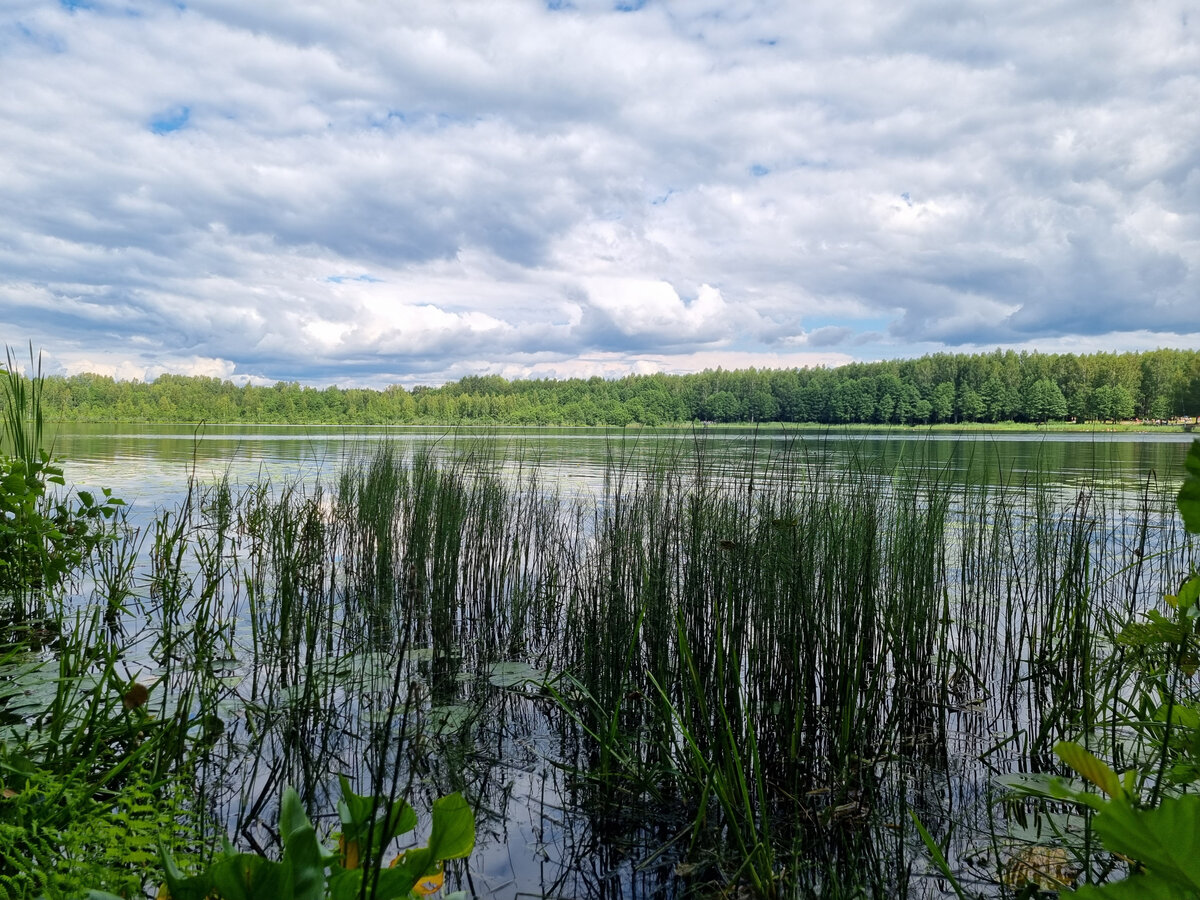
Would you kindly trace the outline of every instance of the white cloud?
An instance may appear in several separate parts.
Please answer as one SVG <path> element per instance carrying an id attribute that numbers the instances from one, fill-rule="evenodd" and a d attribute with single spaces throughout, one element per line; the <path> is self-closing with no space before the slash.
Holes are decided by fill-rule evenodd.
<path id="1" fill-rule="evenodd" d="M 1185 4 L 884 3 L 660 2 L 626 14 L 599 0 L 556 11 L 534 1 L 387 4 L 306 0 L 284 6 L 216 0 L 126 8 L 103 0 L 79 9 L 26 0 L 0 12 L 0 325 L 9 341 L 34 340 L 62 356 L 136 373 L 215 360 L 239 374 L 323 382 L 407 376 L 432 382 L 472 371 L 629 370 L 694 363 L 714 352 L 772 359 L 777 347 L 835 347 L 863 358 L 978 346 L 1097 343 L 1108 348 L 1188 340 L 1200 283 L 1200 21 Z"/>

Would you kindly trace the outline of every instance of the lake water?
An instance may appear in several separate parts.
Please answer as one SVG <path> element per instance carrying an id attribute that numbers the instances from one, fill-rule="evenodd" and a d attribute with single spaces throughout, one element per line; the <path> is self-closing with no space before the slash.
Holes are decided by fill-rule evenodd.
<path id="1" fill-rule="evenodd" d="M 635 470 L 664 454 L 693 458 L 699 449 L 712 463 L 736 470 L 800 459 L 836 466 L 852 457 L 879 461 L 882 469 L 932 464 L 958 478 L 1006 479 L 1037 471 L 1066 486 L 1099 480 L 1116 488 L 1136 490 L 1149 477 L 1178 482 L 1192 434 L 1069 433 L 929 433 L 877 434 L 739 428 L 634 430 L 575 428 L 360 428 L 304 426 L 246 426 L 60 425 L 52 436 L 53 452 L 66 462 L 66 475 L 79 486 L 111 488 L 141 515 L 178 501 L 185 494 L 190 474 L 209 482 L 227 475 L 233 483 L 247 483 L 265 477 L 279 482 L 333 477 L 344 465 L 364 459 L 382 442 L 397 442 L 405 448 L 427 447 L 448 455 L 479 452 L 485 443 L 500 469 L 536 462 L 541 471 L 570 485 L 598 487 L 611 460 Z"/>
<path id="2" fill-rule="evenodd" d="M 71 482 L 84 487 L 107 487 L 131 504 L 131 523 L 145 526 L 160 509 L 174 508 L 186 495 L 190 477 L 209 484 L 227 476 L 233 484 L 332 481 L 343 467 L 369 458 L 382 443 L 395 442 L 408 453 L 425 447 L 448 459 L 470 457 L 479 468 L 512 476 L 536 466 L 544 481 L 563 495 L 600 495 L 614 471 L 635 474 L 664 462 L 704 468 L 708 475 L 775 479 L 838 473 L 866 460 L 884 488 L 896 474 L 937 471 L 940 484 L 1020 485 L 1031 474 L 1063 498 L 1065 509 L 1083 486 L 1102 496 L 1109 515 L 1134 508 L 1148 490 L 1162 496 L 1179 484 L 1191 434 L 928 433 L 880 434 L 758 429 L 703 429 L 693 430 L 357 428 L 209 426 L 202 427 L 70 425 L 58 429 L 52 446 Z M 429 776 L 429 792 L 460 779 L 488 801 L 478 815 L 479 845 L 462 877 L 471 894 L 489 897 L 670 895 L 679 891 L 669 869 L 640 861 L 633 848 L 653 847 L 679 835 L 643 821 L 641 834 L 624 842 L 597 835 L 598 826 L 574 799 L 577 789 L 561 761 L 561 714 L 542 697 L 499 688 L 480 699 L 469 729 L 474 746 L 460 748 L 440 776 Z M 952 738 L 968 747 L 961 759 L 969 759 L 995 741 L 999 718 L 968 717 Z M 960 803 L 982 803 L 986 774 L 973 770 L 955 775 L 946 789 Z M 413 679 L 427 677 L 428 659 L 413 660 Z M 505 684 L 493 669 L 492 687 Z"/>

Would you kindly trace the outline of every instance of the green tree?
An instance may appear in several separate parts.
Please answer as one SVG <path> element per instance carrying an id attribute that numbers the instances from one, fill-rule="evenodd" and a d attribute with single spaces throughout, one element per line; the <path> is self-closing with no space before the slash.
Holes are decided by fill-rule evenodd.
<path id="1" fill-rule="evenodd" d="M 731 422 L 739 420 L 741 412 L 741 402 L 731 391 L 718 391 L 707 398 L 704 405 L 705 418 L 718 422 Z"/>
<path id="2" fill-rule="evenodd" d="M 1135 405 L 1132 395 L 1123 385 L 1102 384 L 1092 392 L 1091 405 L 1091 411 L 1094 418 L 1104 421 L 1117 421 L 1129 418 L 1133 416 Z"/>
<path id="3" fill-rule="evenodd" d="M 929 401 L 933 420 L 937 422 L 948 422 L 953 419 L 955 406 L 955 388 L 953 382 L 944 381 L 937 384 L 932 390 Z"/>
<path id="4" fill-rule="evenodd" d="M 962 421 L 977 422 L 982 420 L 986 411 L 986 407 L 980 394 L 968 385 L 964 384 L 959 389 L 956 405 L 959 417 Z"/>
<path id="5" fill-rule="evenodd" d="M 1024 416 L 1031 421 L 1042 422 L 1065 419 L 1067 415 L 1067 404 L 1062 392 L 1056 383 L 1047 377 L 1034 382 L 1026 393 L 1024 405 Z"/>

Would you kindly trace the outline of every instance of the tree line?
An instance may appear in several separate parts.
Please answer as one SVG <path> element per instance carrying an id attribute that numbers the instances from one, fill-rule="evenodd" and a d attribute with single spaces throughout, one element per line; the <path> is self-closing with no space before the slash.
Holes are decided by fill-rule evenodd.
<path id="1" fill-rule="evenodd" d="M 151 382 L 121 381 L 95 374 L 47 377 L 42 391 L 45 417 L 62 421 L 122 421 L 317 424 L 387 424 L 656 425 L 691 421 L 853 423 L 922 425 L 928 423 L 1158 420 L 1200 416 L 1200 352 L 1161 349 L 1142 353 L 1051 354 L 1004 351 L 968 355 L 940 353 L 909 360 L 849 364 L 835 368 L 712 370 L 686 375 L 653 374 L 612 379 L 508 380 L 495 375 L 471 376 L 438 387 L 314 388 L 287 381 L 268 386 L 240 385 L 218 378 L 164 375 Z"/>

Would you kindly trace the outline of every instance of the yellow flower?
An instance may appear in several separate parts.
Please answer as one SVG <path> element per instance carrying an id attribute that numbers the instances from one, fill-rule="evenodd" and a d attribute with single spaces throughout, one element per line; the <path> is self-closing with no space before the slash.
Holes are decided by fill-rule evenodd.
<path id="1" fill-rule="evenodd" d="M 156 895 L 156 900 L 170 900 L 170 895 L 168 885 L 164 882 L 160 887 Z"/>
<path id="2" fill-rule="evenodd" d="M 444 878 L 444 872 L 440 870 L 432 875 L 422 876 L 413 886 L 412 891 L 415 895 L 423 896 L 431 894 L 437 891 L 443 886 Z"/>

